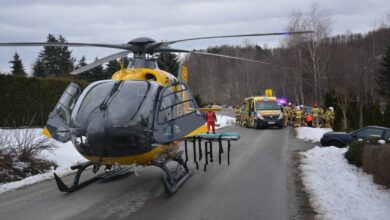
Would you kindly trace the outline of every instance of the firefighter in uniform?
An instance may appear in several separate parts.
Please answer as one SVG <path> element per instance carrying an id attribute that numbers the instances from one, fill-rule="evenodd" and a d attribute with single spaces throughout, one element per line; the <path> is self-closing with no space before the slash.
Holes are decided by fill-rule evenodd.
<path id="1" fill-rule="evenodd" d="M 300 127 L 302 124 L 302 109 L 301 111 L 300 106 L 296 106 L 294 113 L 295 121 L 294 125 L 296 126 L 294 127 Z"/>
<path id="2" fill-rule="evenodd" d="M 318 115 L 319 119 L 319 123 L 320 125 L 318 126 L 323 127 L 324 127 L 325 116 L 324 112 L 324 108 L 325 107 L 321 106 L 319 108 L 319 117 Z"/>
<path id="3" fill-rule="evenodd" d="M 329 108 L 325 113 L 325 127 L 327 128 L 331 128 L 333 125 L 334 115 L 334 111 L 333 107 L 329 107 Z"/>
<path id="4" fill-rule="evenodd" d="M 320 122 L 319 115 L 319 109 L 317 104 L 314 104 L 313 108 L 312 109 L 313 126 L 314 127 L 319 127 L 319 120 Z"/>
<path id="5" fill-rule="evenodd" d="M 241 124 L 241 108 L 240 106 L 236 106 L 235 111 L 236 124 L 239 125 Z"/>
<path id="6" fill-rule="evenodd" d="M 292 127 L 294 124 L 294 108 L 291 103 L 288 103 L 289 110 L 288 115 L 288 122 Z"/>
<path id="7" fill-rule="evenodd" d="M 287 127 L 288 126 L 289 118 L 291 110 L 290 106 L 288 106 L 285 104 L 284 103 L 283 110 L 283 121 L 284 127 Z"/>

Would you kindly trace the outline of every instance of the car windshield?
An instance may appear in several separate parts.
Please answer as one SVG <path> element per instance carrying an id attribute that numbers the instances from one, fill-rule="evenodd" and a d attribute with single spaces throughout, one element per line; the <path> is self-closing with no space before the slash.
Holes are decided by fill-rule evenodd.
<path id="1" fill-rule="evenodd" d="M 277 101 L 259 101 L 257 102 L 256 103 L 256 110 L 280 110 L 280 106 L 278 105 Z"/>

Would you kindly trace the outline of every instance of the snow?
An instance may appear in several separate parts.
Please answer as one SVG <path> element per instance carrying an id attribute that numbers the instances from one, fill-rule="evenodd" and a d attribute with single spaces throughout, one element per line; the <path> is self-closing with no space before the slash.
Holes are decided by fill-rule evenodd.
<path id="1" fill-rule="evenodd" d="M 297 134 L 296 138 L 301 139 L 307 141 L 311 141 L 312 143 L 319 142 L 321 138 L 325 133 L 333 131 L 331 128 L 321 128 L 303 127 L 299 127 L 295 129 L 297 133 Z"/>
<path id="2" fill-rule="evenodd" d="M 313 207 L 318 214 L 318 219 L 390 219 L 390 190 L 378 185 L 373 182 L 373 177 L 363 172 L 362 169 L 348 163 L 343 154 L 348 150 L 346 148 L 326 147 L 327 148 L 314 147 L 314 148 L 302 153 L 301 167 L 303 182 L 306 190 L 310 196 L 310 201 Z"/>
<path id="3" fill-rule="evenodd" d="M 66 143 L 62 143 L 54 140 L 50 140 L 50 143 L 55 146 L 55 149 L 42 151 L 39 156 L 40 158 L 48 160 L 55 162 L 58 166 L 55 170 L 51 170 L 45 173 L 32 176 L 19 181 L 4 184 L 0 185 L 0 194 L 5 192 L 14 190 L 30 185 L 54 178 L 53 174 L 54 172 L 60 177 L 68 175 L 75 172 L 70 169 L 70 167 L 78 163 L 81 163 L 87 161 L 84 157 L 81 156 L 70 141 Z M 231 117 L 217 114 L 217 119 L 216 128 L 219 129 L 230 126 L 235 124 L 235 119 Z M 26 131 L 33 131 L 38 137 L 42 137 L 42 129 L 23 129 Z M 24 133 L 23 132 L 17 133 L 21 135 Z"/>
<path id="4" fill-rule="evenodd" d="M 386 143 L 385 140 L 378 140 L 378 143 L 384 145 Z"/>
<path id="5" fill-rule="evenodd" d="M 227 127 L 235 124 L 236 123 L 235 118 L 227 116 L 216 114 L 217 118 L 216 127 L 216 129 L 219 129 Z"/>
<path id="6" fill-rule="evenodd" d="M 58 166 L 54 171 L 54 169 L 42 174 L 34 175 L 19 181 L 4 184 L 0 185 L 0 194 L 30 185 L 47 180 L 54 179 L 53 172 L 54 172 L 61 177 L 69 174 L 75 172 L 70 169 L 70 166 L 80 163 L 84 162 L 87 160 L 81 156 L 73 146 L 71 142 L 63 143 L 58 142 L 54 140 L 50 140 L 50 144 L 53 144 L 56 148 L 52 150 L 45 150 L 40 153 L 39 157 L 48 160 L 55 162 Z M 34 132 L 39 137 L 41 137 L 42 129 L 33 129 Z M 23 129 L 27 132 L 33 130 L 31 129 Z M 19 133 L 22 134 L 22 132 Z"/>
<path id="7" fill-rule="evenodd" d="M 50 160 L 56 163 L 58 166 L 56 170 L 61 169 L 68 168 L 78 163 L 86 162 L 87 160 L 79 154 L 75 147 L 73 146 L 72 142 L 63 143 L 53 140 L 52 139 L 52 144 L 57 145 L 55 146 L 59 147 L 54 150 L 48 151 L 43 151 L 40 156 L 45 159 Z"/>

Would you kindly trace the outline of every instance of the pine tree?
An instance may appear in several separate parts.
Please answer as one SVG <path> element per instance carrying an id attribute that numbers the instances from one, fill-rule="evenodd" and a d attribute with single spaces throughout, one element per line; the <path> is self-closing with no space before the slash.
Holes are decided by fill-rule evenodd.
<path id="1" fill-rule="evenodd" d="M 91 77 L 91 73 L 90 71 L 86 71 L 81 73 L 77 76 L 78 79 L 82 79 L 88 81 Z M 86 61 L 86 57 L 84 56 L 82 56 L 75 68 L 76 69 L 78 69 L 87 65 Z"/>
<path id="2" fill-rule="evenodd" d="M 379 70 L 378 85 L 378 93 L 384 97 L 389 98 L 390 98 L 390 44 L 386 49 L 386 53 L 384 57 L 382 59 L 381 66 Z"/>
<path id="3" fill-rule="evenodd" d="M 87 65 L 86 61 L 86 57 L 84 56 L 83 55 L 79 61 L 80 62 L 76 65 L 76 69 L 83 67 Z"/>
<path id="4" fill-rule="evenodd" d="M 365 113 L 364 114 L 364 126 L 371 125 L 378 125 L 382 124 L 383 120 L 383 117 L 380 110 L 379 102 L 368 102 L 364 109 Z"/>
<path id="5" fill-rule="evenodd" d="M 387 102 L 386 106 L 383 116 L 383 125 L 389 127 L 390 127 L 390 100 L 388 101 Z"/>
<path id="6" fill-rule="evenodd" d="M 331 91 L 326 93 L 325 98 L 325 108 L 334 107 L 337 105 L 337 99 L 335 97 L 335 91 L 333 90 Z"/>
<path id="7" fill-rule="evenodd" d="M 118 61 L 116 60 L 111 60 L 113 61 L 109 61 L 105 69 L 104 70 L 104 78 L 106 79 L 111 78 L 112 75 L 119 70 L 120 70 L 120 66 Z"/>
<path id="8" fill-rule="evenodd" d="M 166 54 L 161 54 L 161 55 L 157 61 L 159 68 L 172 74 L 177 77 L 178 73 L 179 64 L 177 61 L 177 56 L 174 54 L 168 53 L 164 53 Z"/>
<path id="9" fill-rule="evenodd" d="M 43 76 L 64 76 L 69 73 L 74 69 L 74 65 L 75 59 L 71 55 L 71 51 L 68 50 L 68 47 L 50 47 L 46 46 L 39 54 L 38 59 L 42 61 L 45 70 Z M 49 34 L 47 38 L 47 42 L 59 42 L 64 43 L 66 42 L 65 38 L 59 35 L 58 40 L 53 34 Z"/>
<path id="10" fill-rule="evenodd" d="M 43 62 L 39 59 L 37 59 L 33 65 L 32 69 L 33 71 L 33 73 L 32 74 L 37 77 L 45 77 L 45 67 Z"/>
<path id="11" fill-rule="evenodd" d="M 11 73 L 14 75 L 17 75 L 26 76 L 26 71 L 25 73 L 24 67 L 22 61 L 19 56 L 18 53 L 15 53 L 13 57 L 13 60 L 8 63 L 10 63 L 12 64 L 11 69 L 12 69 Z"/>
<path id="12" fill-rule="evenodd" d="M 80 79 L 87 80 L 85 81 L 91 82 L 99 80 L 107 79 L 108 78 L 104 76 L 104 72 L 103 67 L 104 66 L 100 65 L 96 67 L 87 71 L 81 73 L 78 77 Z M 87 65 L 88 64 L 84 61 L 86 60 L 84 56 L 80 59 L 80 60 L 76 68 L 80 68 Z M 99 59 L 96 56 L 95 61 Z"/>
<path id="13" fill-rule="evenodd" d="M 92 82 L 94 81 L 107 79 L 107 78 L 104 73 L 104 70 L 102 65 L 100 65 L 90 70 L 91 74 L 91 78 L 86 81 Z M 96 60 L 99 58 L 94 59 Z"/>

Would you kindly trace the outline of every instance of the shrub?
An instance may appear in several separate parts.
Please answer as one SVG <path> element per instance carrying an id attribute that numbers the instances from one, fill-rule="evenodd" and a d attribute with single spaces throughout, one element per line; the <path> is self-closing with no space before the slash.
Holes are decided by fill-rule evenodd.
<path id="1" fill-rule="evenodd" d="M 347 151 L 344 156 L 348 161 L 348 162 L 357 166 L 360 167 L 362 166 L 362 157 L 364 149 L 365 143 L 362 141 L 353 141 L 355 142 L 351 143 Z"/>
<path id="2" fill-rule="evenodd" d="M 384 185 L 390 188 L 390 162 L 389 164 L 390 158 L 390 144 L 380 145 L 382 144 L 367 144 L 364 150 L 362 163 L 362 167 L 364 171 L 368 173 L 373 175 L 375 183 Z"/>
<path id="3" fill-rule="evenodd" d="M 38 157 L 39 153 L 43 150 L 53 149 L 53 146 L 49 144 L 49 140 L 40 134 L 37 130 L 31 129 L 12 129 L 6 130 L 0 129 L 0 183 L 4 183 L 23 179 L 31 175 L 42 173 L 51 168 L 51 166 L 55 167 L 56 165 L 49 161 L 44 160 Z"/>
<path id="4" fill-rule="evenodd" d="M 364 154 L 364 150 L 367 144 L 371 145 L 379 145 L 379 142 L 377 141 L 382 140 L 378 137 L 370 137 L 365 141 L 355 141 L 352 143 L 350 145 L 347 152 L 345 153 L 345 157 L 349 162 L 350 163 L 355 165 L 359 167 L 361 167 L 363 163 L 362 164 Z"/>

